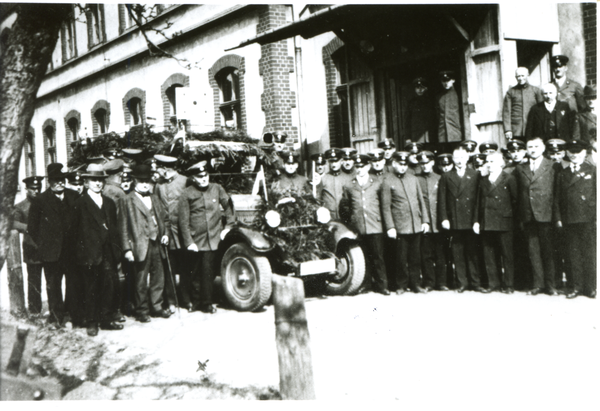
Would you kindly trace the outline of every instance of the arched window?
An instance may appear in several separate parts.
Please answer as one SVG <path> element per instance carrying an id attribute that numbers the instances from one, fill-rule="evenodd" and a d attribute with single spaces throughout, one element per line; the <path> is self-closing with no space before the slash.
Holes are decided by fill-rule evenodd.
<path id="1" fill-rule="evenodd" d="M 215 107 L 215 126 L 233 129 L 245 129 L 244 84 L 244 58 L 235 54 L 231 54 L 222 57 L 216 62 L 209 71 L 209 80 L 213 89 L 213 95 Z"/>
<path id="2" fill-rule="evenodd" d="M 131 126 L 145 124 L 145 91 L 138 88 L 133 88 L 127 92 L 123 100 L 123 106 L 125 122 L 126 125 Z"/>
<path id="3" fill-rule="evenodd" d="M 190 86 L 189 76 L 179 73 L 170 75 L 161 87 L 161 93 L 163 101 L 163 121 L 165 128 L 171 127 L 171 117 L 177 117 L 178 111 L 177 93 L 175 89 Z M 179 102 L 179 114 L 182 111 L 181 102 Z"/>
<path id="4" fill-rule="evenodd" d="M 110 104 L 105 100 L 99 100 L 95 104 L 91 110 L 92 118 L 92 131 L 94 137 L 104 133 L 108 132 L 110 120 Z"/>
<path id="5" fill-rule="evenodd" d="M 67 152 L 67 159 L 70 159 L 72 151 L 71 148 L 71 143 L 79 139 L 79 134 L 81 121 L 81 117 L 79 112 L 75 110 L 71 110 L 65 117 L 66 148 Z"/>
<path id="6" fill-rule="evenodd" d="M 35 132 L 33 128 L 29 126 L 29 129 L 25 136 L 24 151 L 25 162 L 26 168 L 26 174 L 28 177 L 31 176 L 36 175 L 35 149 Z"/>
<path id="7" fill-rule="evenodd" d="M 45 161 L 46 166 L 51 163 L 55 163 L 57 161 L 56 150 L 56 129 L 55 120 L 49 119 L 44 122 L 43 126 L 43 130 Z"/>

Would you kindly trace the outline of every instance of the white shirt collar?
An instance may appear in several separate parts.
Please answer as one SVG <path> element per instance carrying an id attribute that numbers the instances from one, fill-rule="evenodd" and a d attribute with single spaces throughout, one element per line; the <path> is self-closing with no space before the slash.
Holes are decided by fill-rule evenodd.
<path id="1" fill-rule="evenodd" d="M 356 177 L 357 181 L 360 186 L 364 186 L 368 181 L 370 177 L 368 174 L 362 177 L 358 175 Z"/>
<path id="2" fill-rule="evenodd" d="M 548 111 L 551 112 L 553 111 L 556 105 L 557 101 L 556 99 L 555 101 L 551 103 L 545 102 L 544 103 L 545 106 Z"/>
<path id="3" fill-rule="evenodd" d="M 100 208 L 102 208 L 103 200 L 102 201 L 102 196 L 100 193 L 96 193 L 91 190 L 88 189 L 87 192 L 88 194 L 91 198 L 98 206 Z"/>

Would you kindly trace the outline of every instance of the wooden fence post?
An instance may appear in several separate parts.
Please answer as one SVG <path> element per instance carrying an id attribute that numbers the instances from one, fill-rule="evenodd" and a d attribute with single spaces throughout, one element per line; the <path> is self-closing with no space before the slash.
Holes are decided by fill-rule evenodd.
<path id="1" fill-rule="evenodd" d="M 304 303 L 304 289 L 302 280 L 296 278 L 273 275 L 272 279 L 273 289 L 273 300 L 275 309 L 276 341 L 278 353 L 280 382 L 280 392 L 284 400 L 315 400 L 315 396 L 309 335 L 306 318 L 306 313 Z"/>
<path id="2" fill-rule="evenodd" d="M 7 271 L 9 291 L 10 310 L 11 314 L 19 317 L 27 314 L 25 305 L 24 286 L 21 257 L 20 239 L 19 234 L 16 230 L 11 230 L 7 258 Z"/>

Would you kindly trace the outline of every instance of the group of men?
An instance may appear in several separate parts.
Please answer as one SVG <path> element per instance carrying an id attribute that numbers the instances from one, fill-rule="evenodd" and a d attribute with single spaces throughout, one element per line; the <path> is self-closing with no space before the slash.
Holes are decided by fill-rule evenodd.
<path id="1" fill-rule="evenodd" d="M 86 327 L 88 335 L 95 336 L 100 328 L 107 330 L 123 330 L 123 310 L 144 324 L 154 317 L 168 318 L 174 311 L 177 303 L 191 311 L 216 312 L 212 302 L 212 286 L 216 251 L 220 240 L 227 232 L 234 218 L 230 199 L 221 186 L 209 182 L 205 160 L 189 168 L 190 178 L 180 175 L 174 168 L 176 157 L 156 155 L 149 162 L 132 165 L 109 154 L 103 164 L 92 162 L 79 173 L 67 173 L 60 162 L 47 165 L 47 189 L 40 194 L 43 177 L 26 177 L 27 199 L 15 206 L 15 228 L 24 234 L 24 252 L 27 265 L 29 286 L 28 291 L 29 309 L 32 314 L 39 314 L 41 309 L 41 272 L 43 267 L 50 315 L 48 322 L 63 326 L 68 325 Z M 64 300 L 62 292 L 63 276 L 66 284 Z M 222 216 L 228 221 L 225 227 L 222 223 Z M 176 287 L 176 272 L 180 287 Z M 66 188 L 66 181 L 74 188 Z"/>

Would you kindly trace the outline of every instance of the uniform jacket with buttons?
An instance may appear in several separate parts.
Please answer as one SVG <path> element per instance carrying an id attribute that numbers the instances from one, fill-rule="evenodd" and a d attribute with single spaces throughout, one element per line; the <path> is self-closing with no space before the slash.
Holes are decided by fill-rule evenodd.
<path id="1" fill-rule="evenodd" d="M 567 224 L 582 223 L 594 223 L 596 219 L 596 167 L 590 164 L 584 162 L 574 174 L 570 167 L 564 169 L 557 173 L 556 190 L 553 209 L 554 215 L 554 221 L 561 221 L 563 225 Z"/>
<path id="2" fill-rule="evenodd" d="M 28 217 L 31 204 L 31 199 L 28 197 L 16 204 L 13 213 L 13 228 L 23 235 L 23 241 L 22 245 L 23 251 L 23 262 L 27 264 L 39 264 L 40 260 L 38 254 L 37 247 L 27 230 Z"/>
<path id="3" fill-rule="evenodd" d="M 335 173 L 330 172 L 322 176 L 320 187 L 319 197 L 323 202 L 323 206 L 330 211 L 332 219 L 339 219 L 339 204 L 341 200 L 343 192 L 343 187 L 346 181 L 341 172 Z"/>
<path id="4" fill-rule="evenodd" d="M 440 223 L 445 220 L 450 221 L 450 229 L 455 230 L 472 230 L 475 212 L 478 183 L 480 176 L 478 172 L 472 169 L 466 168 L 462 179 L 458 174 L 455 168 L 441 176 L 438 192 L 438 220 Z"/>
<path id="5" fill-rule="evenodd" d="M 537 170 L 532 174 L 530 163 L 522 164 L 518 165 L 513 174 L 517 178 L 518 192 L 518 216 L 521 222 L 528 222 L 532 221 L 543 222 L 551 222 L 552 218 L 552 209 L 554 194 L 555 170 L 561 166 L 546 158 L 543 158 Z"/>
<path id="6" fill-rule="evenodd" d="M 179 199 L 186 187 L 187 182 L 187 178 L 177 173 L 171 179 L 166 180 L 162 183 L 157 185 L 156 192 L 164 207 L 167 212 L 167 216 L 169 220 L 170 229 L 168 234 L 170 239 L 169 246 L 170 249 L 180 249 L 181 245 L 178 222 L 178 203 Z"/>
<path id="7" fill-rule="evenodd" d="M 221 186 L 210 182 L 205 191 L 192 184 L 185 189 L 179 201 L 178 210 L 178 221 L 183 247 L 187 248 L 192 244 L 196 244 L 199 251 L 214 251 L 218 249 L 221 232 L 224 228 L 222 220 L 225 216 L 226 227 L 230 227 L 235 221 L 232 201 L 229 196 Z"/>
<path id="8" fill-rule="evenodd" d="M 86 191 L 75 202 L 74 212 L 73 235 L 75 247 L 75 260 L 78 265 L 86 266 L 99 265 L 104 259 L 112 266 L 116 266 L 121 256 L 119 235 L 117 223 L 117 211 L 115 203 L 108 197 L 102 194 L 102 209 L 97 205 Z"/>
<path id="9" fill-rule="evenodd" d="M 501 172 L 494 183 L 490 181 L 489 176 L 481 177 L 479 182 L 478 197 L 474 221 L 480 224 L 481 231 L 513 231 L 514 223 L 513 219 L 517 201 L 517 184 L 516 179 L 513 174 Z"/>
<path id="10" fill-rule="evenodd" d="M 439 223 L 437 219 L 437 207 L 439 183 L 442 175 L 432 172 L 428 173 L 420 173 L 417 177 L 421 186 L 422 193 L 430 223 L 431 233 L 439 233 Z"/>
<path id="11" fill-rule="evenodd" d="M 540 88 L 527 84 L 523 86 L 518 85 L 510 88 L 506 93 L 503 104 L 503 120 L 504 132 L 512 132 L 514 136 L 525 136 L 527 117 L 531 108 L 536 104 L 544 101 Z"/>
<path id="12" fill-rule="evenodd" d="M 149 195 L 152 205 L 152 210 L 149 210 L 144 203 L 138 196 L 135 190 L 130 193 L 119 203 L 118 222 L 121 239 L 121 246 L 123 253 L 132 250 L 136 262 L 145 261 L 147 255 L 150 238 L 151 229 L 150 224 L 154 224 L 153 217 L 156 222 L 158 230 L 158 235 L 156 241 L 160 242 L 162 236 L 168 232 L 168 221 L 166 217 L 166 212 L 161 202 L 155 194 Z M 164 247 L 160 247 L 161 255 L 165 257 Z"/>
<path id="13" fill-rule="evenodd" d="M 64 197 L 62 201 L 53 193 L 51 189 L 48 189 L 32 200 L 29 213 L 27 230 L 38 247 L 38 255 L 41 262 L 56 262 L 62 257 L 72 258 L 73 245 L 72 240 L 71 231 L 73 219 L 73 210 L 74 204 L 79 195 L 72 191 L 64 189 Z"/>
<path id="14" fill-rule="evenodd" d="M 567 102 L 573 112 L 579 112 L 583 111 L 586 107 L 584 96 L 583 87 L 577 82 L 568 78 L 567 78 L 561 88 L 555 80 L 553 83 L 558 88 L 557 100 Z"/>
<path id="15" fill-rule="evenodd" d="M 378 234 L 383 233 L 381 210 L 391 205 L 383 203 L 381 185 L 377 180 L 369 176 L 366 184 L 361 187 L 356 178 L 343 187 L 343 193 L 339 208 L 340 215 L 345 222 L 353 229 L 361 235 Z"/>
<path id="16" fill-rule="evenodd" d="M 406 173 L 401 176 L 396 174 L 388 176 L 384 181 L 382 185 L 382 202 L 387 205 L 383 209 L 383 214 L 386 230 L 395 228 L 398 235 L 414 234 L 422 232 L 422 225 L 430 222 L 425 202 L 423 196 L 420 184 L 417 177 L 411 174 Z"/>

